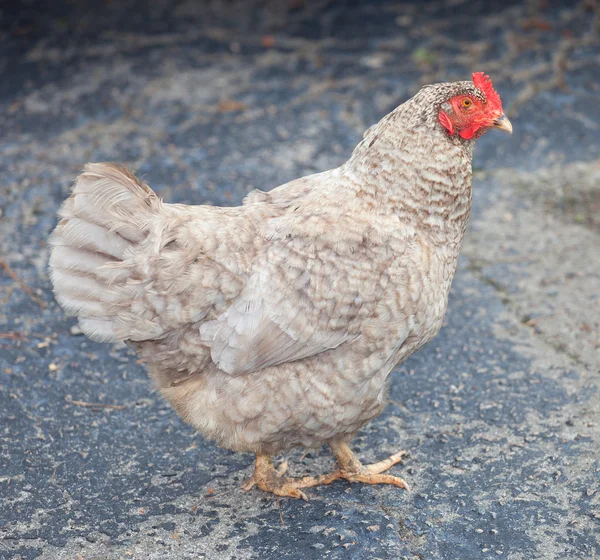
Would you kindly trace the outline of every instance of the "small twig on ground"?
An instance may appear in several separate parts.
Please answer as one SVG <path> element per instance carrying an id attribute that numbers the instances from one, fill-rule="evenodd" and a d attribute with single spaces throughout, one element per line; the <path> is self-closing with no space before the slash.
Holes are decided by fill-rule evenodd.
<path id="1" fill-rule="evenodd" d="M 281 524 L 284 528 L 286 526 L 284 521 L 281 508 L 280 503 L 279 497 L 276 497 L 276 504 L 279 511 L 279 515 Z"/>
<path id="2" fill-rule="evenodd" d="M 539 320 L 553 317 L 557 314 L 550 314 L 546 315 L 541 315 L 537 317 L 535 317 L 523 322 L 524 325 L 532 327 L 537 325 L 537 324 Z"/>
<path id="3" fill-rule="evenodd" d="M 22 280 L 20 280 L 16 274 L 10 266 L 4 259 L 0 259 L 0 265 L 6 272 L 20 287 L 26 294 L 42 308 L 45 309 L 47 305 L 36 295 L 33 292 Z"/>
<path id="4" fill-rule="evenodd" d="M 103 403 L 96 403 L 84 401 L 74 400 L 68 396 L 64 398 L 68 403 L 80 406 L 92 408 L 100 408 L 113 409 L 120 410 L 128 408 L 126 405 L 118 405 Z"/>
<path id="5" fill-rule="evenodd" d="M 0 338 L 4 339 L 15 340 L 20 340 L 25 342 L 29 342 L 29 340 L 26 336 L 19 332 L 14 331 L 11 331 L 7 332 L 0 332 Z"/>

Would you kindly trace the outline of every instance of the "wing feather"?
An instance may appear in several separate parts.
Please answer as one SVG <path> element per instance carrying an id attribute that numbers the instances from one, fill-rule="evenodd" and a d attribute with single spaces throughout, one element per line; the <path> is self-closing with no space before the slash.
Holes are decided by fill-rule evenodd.
<path id="1" fill-rule="evenodd" d="M 241 375 L 272 366 L 313 356 L 357 339 L 360 335 L 360 325 L 365 318 L 372 316 L 382 292 L 381 282 L 382 270 L 379 266 L 363 267 L 356 263 L 356 252 L 361 250 L 366 254 L 374 248 L 364 243 L 365 235 L 356 235 L 345 243 L 339 243 L 338 234 L 283 236 L 272 238 L 270 244 L 254 263 L 248 279 L 241 293 L 220 317 L 201 326 L 201 336 L 211 347 L 211 358 L 220 369 L 232 375 Z M 386 251 L 386 247 L 380 244 L 378 250 Z M 372 262 L 385 262 L 384 258 Z"/>

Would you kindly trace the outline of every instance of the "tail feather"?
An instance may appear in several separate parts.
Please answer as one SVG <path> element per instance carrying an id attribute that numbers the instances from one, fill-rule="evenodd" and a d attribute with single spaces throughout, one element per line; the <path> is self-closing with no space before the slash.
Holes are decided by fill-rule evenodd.
<path id="1" fill-rule="evenodd" d="M 82 276 L 89 274 L 90 269 L 93 268 L 95 277 L 109 285 L 118 282 L 126 281 L 130 274 L 129 270 L 116 267 L 112 265 L 115 261 L 105 254 L 101 252 L 93 252 L 89 250 L 81 249 L 66 245 L 54 245 L 52 249 L 52 260 L 54 269 L 69 272 L 73 272 L 75 275 Z"/>
<path id="2" fill-rule="evenodd" d="M 67 246 L 76 249 L 83 249 L 94 254 L 104 254 L 117 259 L 122 259 L 125 255 L 126 251 L 131 247 L 131 242 L 121 236 L 115 231 L 111 231 L 102 226 L 81 219 L 75 214 L 66 218 L 62 225 L 61 230 L 62 242 Z"/>
<path id="3" fill-rule="evenodd" d="M 145 237 L 144 233 L 147 229 L 151 218 L 160 212 L 162 204 L 159 198 L 145 183 L 141 182 L 126 168 L 112 164 L 102 163 L 93 163 L 85 165 L 83 173 L 76 180 L 70 201 L 72 205 L 63 207 L 63 211 L 69 212 L 90 223 L 94 223 L 107 229 L 111 232 L 116 231 L 121 236 L 133 242 L 139 242 Z"/>
<path id="4" fill-rule="evenodd" d="M 57 300 L 67 312 L 78 317 L 83 333 L 97 341 L 142 340 L 160 336 L 161 328 L 150 317 L 132 311 L 135 301 L 142 295 L 146 282 L 139 275 L 135 262 L 135 255 L 140 249 L 163 208 L 162 203 L 150 188 L 125 169 L 112 164 L 96 163 L 86 165 L 83 172 L 76 180 L 71 194 L 59 211 L 60 221 L 51 237 L 50 274 Z"/>

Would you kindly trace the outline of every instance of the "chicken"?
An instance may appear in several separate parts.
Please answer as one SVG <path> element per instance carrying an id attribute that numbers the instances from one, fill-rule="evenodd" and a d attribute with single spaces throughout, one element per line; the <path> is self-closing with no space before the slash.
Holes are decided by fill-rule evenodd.
<path id="1" fill-rule="evenodd" d="M 92 340 L 103 342 L 128 341 L 136 346 L 156 386 L 184 420 L 223 448 L 256 454 L 254 474 L 246 484 L 282 496 L 307 498 L 301 489 L 338 480 L 409 487 L 402 478 L 383 473 L 402 459 L 403 451 L 373 465 L 363 466 L 348 446 L 354 435 L 385 408 L 388 377 L 395 366 L 433 338 L 443 322 L 449 290 L 471 207 L 471 164 L 474 141 L 492 127 L 513 131 L 489 78 L 476 72 L 469 81 L 428 85 L 369 129 L 346 163 L 338 168 L 298 179 L 267 192 L 252 191 L 240 207 L 224 208 L 163 203 L 149 187 L 124 168 L 109 163 L 88 163 L 59 212 L 60 221 L 51 237 L 50 274 L 57 300 L 67 313 L 78 316 L 81 329 Z M 313 448 L 329 444 L 338 462 L 334 472 L 315 477 L 285 477 L 286 462 L 276 470 L 270 457 L 297 446 Z"/>

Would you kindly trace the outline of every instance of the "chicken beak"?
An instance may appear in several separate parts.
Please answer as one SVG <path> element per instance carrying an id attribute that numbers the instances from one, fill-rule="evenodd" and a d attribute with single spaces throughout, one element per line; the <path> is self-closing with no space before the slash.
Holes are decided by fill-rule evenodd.
<path id="1" fill-rule="evenodd" d="M 513 128 L 510 121 L 504 113 L 500 117 L 496 118 L 493 122 L 493 126 L 497 128 L 505 131 L 512 135 Z"/>

